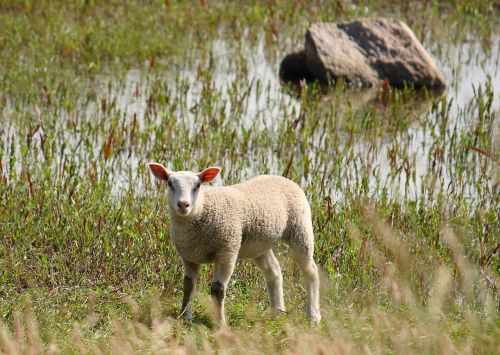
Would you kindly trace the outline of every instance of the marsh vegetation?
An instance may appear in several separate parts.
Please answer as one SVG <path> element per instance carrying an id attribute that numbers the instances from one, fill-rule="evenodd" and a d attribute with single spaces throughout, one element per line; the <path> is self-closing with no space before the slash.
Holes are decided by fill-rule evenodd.
<path id="1" fill-rule="evenodd" d="M 500 147 L 500 6 L 493 1 L 416 1 L 387 6 L 384 1 L 198 1 L 65 2 L 5 0 L 0 7 L 0 349 L 109 352 L 176 350 L 282 352 L 325 351 L 353 352 L 459 352 L 492 353 L 499 348 L 500 216 L 499 183 Z M 240 262 L 232 279 L 226 304 L 230 330 L 216 331 L 210 311 L 211 267 L 203 267 L 194 307 L 194 323 L 190 327 L 177 318 L 181 300 L 182 268 L 169 237 L 165 187 L 156 183 L 147 169 L 148 161 L 160 161 L 173 170 L 201 170 L 211 164 L 222 167 L 220 184 L 231 184 L 259 174 L 282 174 L 302 185 L 311 204 L 316 241 L 316 260 L 322 271 L 322 324 L 310 328 L 302 317 L 305 294 L 299 272 L 282 245 L 275 251 L 283 267 L 288 314 L 276 317 L 268 313 L 264 278 L 250 261 Z M 339 83 L 325 90 L 310 84 L 299 93 L 280 84 L 277 71 L 283 55 L 303 45 L 303 34 L 311 22 L 343 20 L 358 17 L 390 16 L 406 21 L 445 73 L 447 88 L 443 94 L 379 88 L 368 90 L 349 89 Z"/>

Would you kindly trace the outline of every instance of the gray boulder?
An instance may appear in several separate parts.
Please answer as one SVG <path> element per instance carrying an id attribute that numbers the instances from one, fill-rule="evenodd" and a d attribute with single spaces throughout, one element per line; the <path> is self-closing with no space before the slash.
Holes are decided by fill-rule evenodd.
<path id="1" fill-rule="evenodd" d="M 280 74 L 284 80 L 301 76 L 305 79 L 314 78 L 323 84 L 327 84 L 331 79 L 342 79 L 351 84 L 358 86 L 374 86 L 387 79 L 391 85 L 400 87 L 406 84 L 418 87 L 445 88 L 444 76 L 408 26 L 399 20 L 382 18 L 380 19 L 361 19 L 349 22 L 339 23 L 318 23 L 311 26 L 305 34 L 305 50 L 296 55 L 299 60 L 294 61 L 291 67 L 289 56 L 285 57 L 288 61 L 283 61 L 280 68 Z"/>

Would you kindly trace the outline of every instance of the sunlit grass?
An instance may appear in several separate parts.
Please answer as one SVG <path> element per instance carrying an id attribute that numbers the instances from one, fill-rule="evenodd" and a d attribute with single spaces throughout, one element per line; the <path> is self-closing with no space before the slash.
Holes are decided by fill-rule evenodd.
<path id="1" fill-rule="evenodd" d="M 77 1 L 58 6 L 46 1 L 29 2 L 5 1 L 0 4 L 0 140 L 0 317 L 0 349 L 8 351 L 36 349 L 67 351 L 152 351 L 183 349 L 244 351 L 341 352 L 493 352 L 498 346 L 499 218 L 499 58 L 497 5 L 485 1 L 416 2 L 394 7 L 374 1 L 328 5 L 322 2 L 197 2 L 153 1 L 146 4 Z M 303 316 L 304 296 L 300 274 L 282 245 L 277 249 L 285 274 L 287 314 L 276 317 L 268 313 L 263 278 L 250 261 L 239 262 L 228 294 L 228 319 L 232 330 L 214 330 L 208 289 L 212 268 L 204 266 L 194 308 L 194 327 L 177 320 L 183 272 L 170 238 L 164 188 L 153 182 L 145 163 L 159 160 L 172 169 L 199 170 L 209 165 L 222 166 L 221 184 L 229 184 L 263 173 L 286 175 L 304 188 L 312 206 L 317 262 L 321 266 L 324 322 L 311 329 Z M 304 29 L 313 21 L 392 15 L 408 22 L 445 72 L 449 88 L 441 95 L 424 92 L 349 89 L 340 84 L 327 89 L 310 85 L 299 93 L 279 85 L 278 63 L 286 53 L 302 45 Z"/>

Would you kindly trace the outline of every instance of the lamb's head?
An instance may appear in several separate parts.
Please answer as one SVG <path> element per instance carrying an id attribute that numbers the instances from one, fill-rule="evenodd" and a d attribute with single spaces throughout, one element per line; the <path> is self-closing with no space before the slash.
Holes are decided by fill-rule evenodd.
<path id="1" fill-rule="evenodd" d="M 213 181 L 217 176 L 220 170 L 218 167 L 210 167 L 199 173 L 195 173 L 187 171 L 183 171 L 173 172 L 166 169 L 163 165 L 156 163 L 150 163 L 149 167 L 151 171 L 156 178 L 167 182 L 168 186 L 167 196 L 169 205 L 171 211 L 175 211 L 176 214 L 182 217 L 189 216 L 195 209 L 199 194 L 201 184 Z"/>

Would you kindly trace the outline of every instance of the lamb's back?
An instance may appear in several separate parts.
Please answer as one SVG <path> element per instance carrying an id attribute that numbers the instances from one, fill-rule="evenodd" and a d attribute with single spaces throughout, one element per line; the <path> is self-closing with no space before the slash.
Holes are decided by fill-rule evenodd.
<path id="1" fill-rule="evenodd" d="M 262 175 L 231 187 L 240 192 L 245 199 L 242 203 L 244 212 L 243 217 L 243 238 L 241 256 L 251 256 L 261 248 L 270 247 L 283 237 L 286 229 L 290 230 L 299 218 L 305 214 L 309 214 L 309 206 L 305 195 L 302 189 L 293 182 L 281 176 L 267 175 Z"/>
<path id="2" fill-rule="evenodd" d="M 209 254 L 217 254 L 222 250 L 232 250 L 239 249 L 239 257 L 255 257 L 261 255 L 276 244 L 283 236 L 285 231 L 291 229 L 297 218 L 309 212 L 309 206 L 304 193 L 300 187 L 288 179 L 279 176 L 267 175 L 262 175 L 241 183 L 229 186 L 215 187 L 205 187 L 203 191 L 204 199 L 202 212 L 195 220 L 191 226 L 189 234 L 193 236 L 190 241 L 185 247 L 186 252 L 194 253 L 195 249 L 210 249 Z M 196 246 L 192 241 L 197 241 Z"/>

